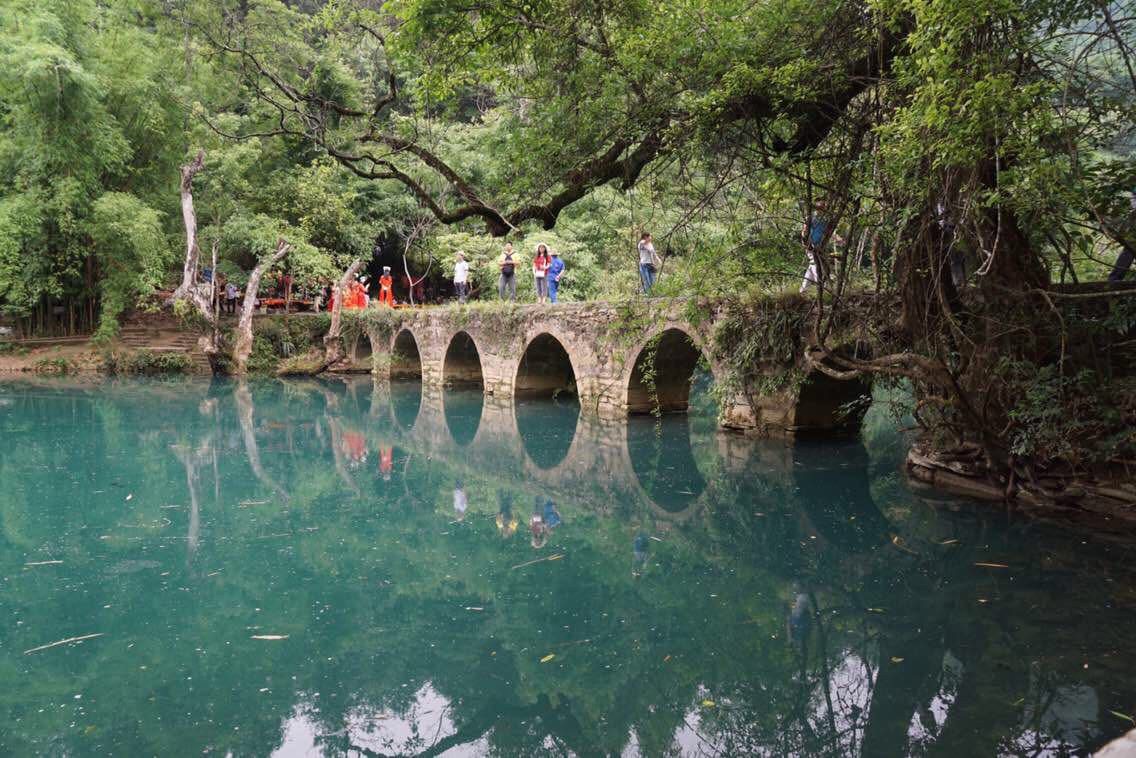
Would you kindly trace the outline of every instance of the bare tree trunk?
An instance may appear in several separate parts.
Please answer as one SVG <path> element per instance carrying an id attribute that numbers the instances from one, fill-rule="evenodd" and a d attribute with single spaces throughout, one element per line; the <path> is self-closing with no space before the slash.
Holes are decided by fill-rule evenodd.
<path id="1" fill-rule="evenodd" d="M 324 337 L 325 351 L 325 360 L 320 372 L 344 359 L 346 353 L 341 335 L 341 315 L 343 298 L 349 283 L 363 264 L 362 259 L 357 259 L 351 263 L 335 286 L 333 296 L 334 301 L 332 310 L 331 323 L 328 334 Z"/>
<path id="2" fill-rule="evenodd" d="M 197 269 L 199 254 L 197 235 L 197 223 L 192 192 L 192 184 L 194 177 L 204 168 L 204 151 L 199 151 L 194 161 L 181 167 L 180 195 L 183 219 L 186 230 L 186 251 L 183 268 L 183 280 L 174 293 L 174 300 L 185 298 L 196 289 Z"/>
<path id="3" fill-rule="evenodd" d="M 272 255 L 258 263 L 251 273 L 246 286 L 243 305 L 238 327 L 238 334 L 234 351 L 234 356 L 236 363 L 236 373 L 243 374 L 247 372 L 247 363 L 252 350 L 253 341 L 252 324 L 253 314 L 261 279 L 265 271 L 269 269 L 287 254 L 291 247 L 283 238 L 279 238 L 275 250 Z"/>
<path id="4" fill-rule="evenodd" d="M 186 231 L 186 252 L 183 267 L 183 279 L 171 298 L 171 302 L 182 300 L 189 302 L 204 318 L 210 327 L 210 335 L 199 338 L 199 344 L 215 371 L 220 339 L 215 294 L 217 243 L 213 247 L 213 275 L 208 285 L 197 283 L 197 266 L 200 253 L 197 236 L 197 222 L 192 193 L 192 180 L 204 167 L 204 151 L 199 151 L 194 161 L 181 167 L 180 193 L 183 218 Z"/>

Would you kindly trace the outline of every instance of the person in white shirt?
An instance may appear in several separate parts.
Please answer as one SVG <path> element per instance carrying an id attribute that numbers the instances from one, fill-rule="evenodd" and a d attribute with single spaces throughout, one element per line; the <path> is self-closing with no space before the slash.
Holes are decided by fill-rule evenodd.
<path id="1" fill-rule="evenodd" d="M 469 291 L 469 265 L 465 260 L 464 252 L 459 250 L 456 254 L 457 261 L 455 265 L 453 282 L 459 303 L 464 304 L 467 302 Z"/>

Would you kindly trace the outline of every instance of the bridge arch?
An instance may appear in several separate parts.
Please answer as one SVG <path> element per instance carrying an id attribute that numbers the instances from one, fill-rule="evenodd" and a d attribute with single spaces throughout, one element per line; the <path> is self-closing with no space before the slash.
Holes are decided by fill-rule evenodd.
<path id="1" fill-rule="evenodd" d="M 417 339 L 410 329 L 403 327 L 393 338 L 390 349 L 390 379 L 422 379 L 422 360 Z"/>
<path id="2" fill-rule="evenodd" d="M 630 352 L 635 357 L 624 379 L 624 402 L 626 410 L 631 414 L 650 413 L 657 409 L 663 413 L 684 412 L 688 409 L 692 384 L 697 367 L 704 357 L 709 363 L 709 354 L 696 332 L 678 324 L 668 324 L 651 333 Z M 711 363 L 711 375 L 715 371 Z"/>
<path id="3" fill-rule="evenodd" d="M 793 409 L 793 430 L 799 432 L 806 432 L 818 430 L 829 431 L 833 430 L 853 432 L 859 429 L 864 415 L 870 403 L 872 391 L 871 381 L 863 377 L 847 380 L 835 378 L 813 367 L 805 377 L 798 390 Z M 861 344 L 852 343 L 835 349 L 838 354 L 850 355 L 863 354 L 867 349 Z"/>
<path id="4" fill-rule="evenodd" d="M 577 394 L 577 376 L 574 362 L 563 342 L 547 331 L 542 331 L 527 342 L 514 375 L 514 397 L 554 397 L 562 393 Z"/>
<path id="5" fill-rule="evenodd" d="M 444 357 L 442 371 L 442 383 L 446 386 L 485 387 L 485 382 L 481 354 L 473 338 L 465 331 L 460 331 L 451 337 Z"/>

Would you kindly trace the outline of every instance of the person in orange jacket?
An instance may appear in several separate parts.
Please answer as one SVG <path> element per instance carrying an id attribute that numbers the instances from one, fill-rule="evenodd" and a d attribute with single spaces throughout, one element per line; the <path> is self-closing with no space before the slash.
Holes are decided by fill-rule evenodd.
<path id="1" fill-rule="evenodd" d="M 393 294 L 393 279 L 391 275 L 391 270 L 389 266 L 384 266 L 382 275 L 379 280 L 380 286 L 379 302 L 390 307 L 394 307 Z"/>
<path id="2" fill-rule="evenodd" d="M 393 447 L 388 445 L 380 447 L 380 471 L 385 482 L 390 480 L 393 468 Z"/>

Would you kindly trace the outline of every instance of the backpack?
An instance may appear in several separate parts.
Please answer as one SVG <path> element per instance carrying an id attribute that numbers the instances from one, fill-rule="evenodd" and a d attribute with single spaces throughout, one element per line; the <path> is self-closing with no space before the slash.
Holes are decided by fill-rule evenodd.
<path id="1" fill-rule="evenodd" d="M 515 265 L 511 254 L 505 254 L 505 262 L 501 269 L 502 274 L 506 276 L 506 277 L 513 276 L 515 269 Z"/>

